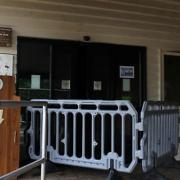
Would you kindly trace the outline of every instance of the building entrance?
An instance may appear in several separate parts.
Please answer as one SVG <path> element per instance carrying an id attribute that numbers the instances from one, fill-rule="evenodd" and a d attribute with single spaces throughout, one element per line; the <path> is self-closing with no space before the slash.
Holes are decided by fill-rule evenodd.
<path id="1" fill-rule="evenodd" d="M 130 100 L 138 111 L 141 109 L 142 103 L 146 98 L 146 49 L 143 47 L 128 46 L 97 43 L 90 43 L 70 41 L 22 38 L 18 38 L 18 53 L 17 86 L 17 93 L 21 98 L 22 100 L 37 99 L 85 99 L 118 100 Z M 131 139 L 129 134 L 125 134 L 128 140 L 127 147 L 131 146 Z M 126 125 L 126 129 L 132 129 L 132 124 L 130 119 Z M 26 147 L 21 147 L 22 151 L 26 151 L 23 149 L 28 149 L 28 139 L 26 143 L 21 143 Z M 27 119 L 24 129 L 27 129 L 29 121 Z M 40 144 L 38 135 L 36 138 L 36 144 Z M 37 122 L 36 127 L 40 127 L 39 121 Z M 55 132 L 56 127 L 52 127 L 52 131 Z M 132 153 L 128 151 L 130 158 Z M 109 123 L 106 127 L 110 127 Z M 35 134 L 39 134 L 38 130 Z"/>
<path id="2" fill-rule="evenodd" d="M 18 38 L 18 63 L 17 86 L 17 92 L 22 98 L 26 100 L 34 98 L 66 99 L 97 99 L 110 100 L 119 99 L 130 100 L 137 108 L 140 107 L 143 101 L 146 97 L 146 49 L 143 47 L 128 46 L 97 43 L 89 43 L 72 41 L 54 40 L 35 39 L 25 38 Z"/>

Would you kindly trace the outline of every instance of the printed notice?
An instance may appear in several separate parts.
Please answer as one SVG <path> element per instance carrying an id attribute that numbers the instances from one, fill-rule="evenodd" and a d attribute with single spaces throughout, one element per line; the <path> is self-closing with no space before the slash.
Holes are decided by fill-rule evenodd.
<path id="1" fill-rule="evenodd" d="M 40 89 L 40 75 L 31 75 L 31 89 Z"/>
<path id="2" fill-rule="evenodd" d="M 123 79 L 123 91 L 125 92 L 129 92 L 131 90 L 130 83 L 131 80 L 129 79 Z"/>
<path id="3" fill-rule="evenodd" d="M 134 66 L 120 66 L 120 78 L 134 78 Z"/>
<path id="4" fill-rule="evenodd" d="M 70 90 L 71 88 L 71 84 L 70 80 L 62 80 L 61 83 L 61 89 L 66 90 Z"/>
<path id="5" fill-rule="evenodd" d="M 102 89 L 102 81 L 94 81 L 93 84 L 93 89 L 96 91 L 101 91 Z"/>

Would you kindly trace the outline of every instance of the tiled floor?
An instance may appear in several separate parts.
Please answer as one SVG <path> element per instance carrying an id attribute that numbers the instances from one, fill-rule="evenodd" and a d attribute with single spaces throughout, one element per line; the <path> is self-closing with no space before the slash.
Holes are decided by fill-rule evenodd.
<path id="1" fill-rule="evenodd" d="M 47 177 L 48 180 L 106 180 L 109 172 L 96 170 L 90 169 L 81 168 L 66 166 L 59 166 L 54 169 L 49 170 L 52 172 L 48 172 Z M 155 176 L 150 176 L 147 178 L 146 179 L 144 174 L 143 176 L 140 169 L 142 168 L 138 167 L 132 174 L 127 174 L 121 173 L 120 176 L 122 176 L 117 178 L 117 179 L 121 179 L 121 177 L 125 180 L 134 180 L 132 179 L 138 180 L 142 179 L 147 180 L 156 180 L 157 178 L 153 177 Z M 180 180 L 180 169 L 179 167 L 177 168 L 159 168 L 158 171 L 159 172 L 170 180 Z M 20 180 L 39 180 L 40 178 L 40 168 L 37 168 L 26 174 L 18 178 Z M 164 179 L 157 179 L 159 180 L 163 180 Z"/>

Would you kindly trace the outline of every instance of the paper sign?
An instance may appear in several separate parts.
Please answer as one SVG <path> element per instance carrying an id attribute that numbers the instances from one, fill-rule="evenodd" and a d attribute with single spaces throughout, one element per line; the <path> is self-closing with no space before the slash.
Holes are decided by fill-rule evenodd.
<path id="1" fill-rule="evenodd" d="M 0 123 L 1 125 L 4 120 L 3 117 L 3 110 L 1 108 L 0 113 Z"/>
<path id="2" fill-rule="evenodd" d="M 93 89 L 97 91 L 101 91 L 102 89 L 102 81 L 94 81 L 93 84 Z"/>
<path id="3" fill-rule="evenodd" d="M 129 92 L 131 88 L 130 85 L 130 81 L 132 80 L 128 79 L 123 79 L 123 91 L 125 92 Z"/>
<path id="4" fill-rule="evenodd" d="M 5 54 L 0 54 L 0 75 L 5 76 L 12 76 L 13 74 L 13 55 Z"/>
<path id="5" fill-rule="evenodd" d="M 31 88 L 34 89 L 40 89 L 40 75 L 31 75 Z"/>
<path id="6" fill-rule="evenodd" d="M 70 80 L 62 80 L 61 83 L 61 89 L 66 90 L 70 90 L 71 87 Z"/>

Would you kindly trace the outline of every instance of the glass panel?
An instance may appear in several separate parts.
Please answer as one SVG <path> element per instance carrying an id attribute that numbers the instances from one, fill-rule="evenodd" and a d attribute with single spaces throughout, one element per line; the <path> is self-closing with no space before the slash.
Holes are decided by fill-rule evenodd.
<path id="1" fill-rule="evenodd" d="M 164 57 L 164 100 L 167 101 L 176 102 L 180 102 L 180 78 L 179 80 L 180 74 L 180 56 L 166 55 Z"/>

